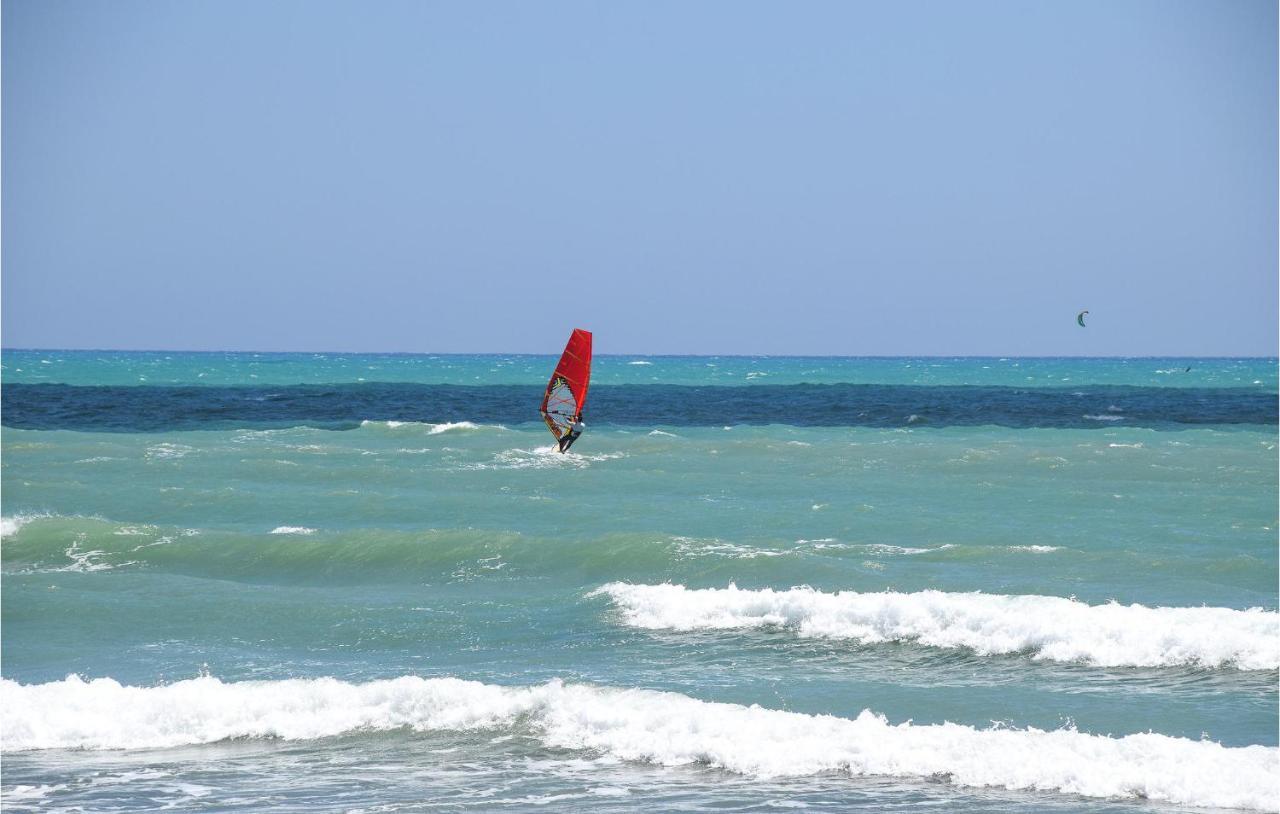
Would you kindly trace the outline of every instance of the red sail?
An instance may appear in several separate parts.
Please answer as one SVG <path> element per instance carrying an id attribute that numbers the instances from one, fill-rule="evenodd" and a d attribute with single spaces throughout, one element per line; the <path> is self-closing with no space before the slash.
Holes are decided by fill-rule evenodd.
<path id="1" fill-rule="evenodd" d="M 558 440 L 566 433 L 573 422 L 573 416 L 581 413 L 586 400 L 589 383 L 592 353 L 592 333 L 581 329 L 574 329 L 546 389 L 541 407 L 543 417 L 552 433 Z"/>

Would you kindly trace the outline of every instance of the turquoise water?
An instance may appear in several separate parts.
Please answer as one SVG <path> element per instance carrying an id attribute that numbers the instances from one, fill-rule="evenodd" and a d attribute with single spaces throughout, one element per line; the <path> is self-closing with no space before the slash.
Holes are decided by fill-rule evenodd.
<path id="1" fill-rule="evenodd" d="M 990 385 L 1013 386 L 1134 385 L 1156 387 L 1248 387 L 1276 393 L 1279 372 L 1274 359 L 1128 358 L 1032 358 L 656 356 L 596 354 L 592 374 L 592 384 L 755 385 L 809 383 L 868 383 L 894 385 Z M 329 384 L 359 382 L 410 382 L 463 385 L 546 384 L 548 357 L 532 355 L 470 355 L 301 353 L 161 352 L 3 350 L 1 369 L 6 383 L 60 383 L 78 385 L 248 385 Z"/>
<path id="2" fill-rule="evenodd" d="M 1273 809 L 1280 797 L 1276 424 L 1250 409 L 1219 423 L 1131 427 L 1127 403 L 1102 405 L 1082 429 L 1028 414 L 1017 428 L 980 423 L 798 426 L 793 383 L 921 386 L 981 411 L 962 384 L 1066 392 L 1099 386 L 1186 389 L 1176 408 L 1232 417 L 1242 398 L 1276 393 L 1276 360 L 602 358 L 592 384 L 611 386 L 572 455 L 556 455 L 538 418 L 495 421 L 370 416 L 341 426 L 258 426 L 251 419 L 145 432 L 3 427 L 3 684 L 5 810 L 404 811 L 450 809 L 657 810 L 934 807 L 965 811 Z M 4 385 L 76 384 L 46 421 L 80 428 L 77 404 L 155 409 L 141 389 L 190 384 L 222 388 L 403 382 L 480 387 L 539 384 L 555 362 L 545 357 L 454 357 L 5 351 Z M 657 384 L 737 386 L 781 403 L 776 423 L 708 425 L 670 407 L 665 423 L 640 424 L 625 399 L 662 397 Z"/>

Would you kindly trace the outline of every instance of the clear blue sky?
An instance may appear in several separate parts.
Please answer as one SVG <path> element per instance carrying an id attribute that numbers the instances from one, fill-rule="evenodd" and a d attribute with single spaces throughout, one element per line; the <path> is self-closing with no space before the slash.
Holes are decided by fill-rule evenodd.
<path id="1" fill-rule="evenodd" d="M 556 352 L 574 325 L 595 330 L 597 353 L 1274 355 L 1277 341 L 1277 4 L 1272 0 L 992 2 L 322 2 L 5 0 L 3 7 L 3 342 L 7 347 Z M 1091 309 L 1090 328 L 1074 325 L 1081 308 Z"/>

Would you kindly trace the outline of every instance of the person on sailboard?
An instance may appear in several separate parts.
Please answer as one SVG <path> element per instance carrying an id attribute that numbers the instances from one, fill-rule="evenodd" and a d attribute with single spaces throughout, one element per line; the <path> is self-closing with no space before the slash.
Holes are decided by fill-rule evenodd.
<path id="1" fill-rule="evenodd" d="M 581 413 L 572 416 L 572 424 L 569 430 L 559 441 L 559 451 L 566 454 L 572 445 L 585 429 L 585 425 L 582 420 Z"/>

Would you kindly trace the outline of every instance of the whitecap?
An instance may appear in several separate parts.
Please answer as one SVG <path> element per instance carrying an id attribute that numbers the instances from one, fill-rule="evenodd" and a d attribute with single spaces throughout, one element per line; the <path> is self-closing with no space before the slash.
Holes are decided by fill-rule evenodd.
<path id="1" fill-rule="evenodd" d="M 1101 799 L 1126 798 L 1202 807 L 1273 809 L 1280 768 L 1280 748 L 1265 746 L 1236 747 L 1149 732 L 1118 737 L 1082 733 L 1071 727 L 1050 731 L 994 725 L 985 729 L 956 723 L 931 724 L 895 723 L 869 709 L 849 718 L 705 701 L 677 693 L 551 682 L 525 687 L 498 686 L 453 678 L 402 677 L 356 684 L 332 678 L 229 682 L 206 676 L 153 687 L 127 686 L 107 677 L 86 681 L 74 675 L 61 681 L 27 685 L 0 678 L 0 711 L 5 722 L 5 752 L 47 749 L 157 749 L 252 738 L 292 741 L 403 730 L 486 733 L 496 745 L 526 733 L 546 747 L 664 766 L 703 766 L 759 780 L 830 775 L 909 778 L 958 786 L 1049 791 Z"/>
<path id="2" fill-rule="evenodd" d="M 691 589 L 681 585 L 609 583 L 588 596 L 607 595 L 622 612 L 622 619 L 633 627 L 682 631 L 778 627 L 794 630 L 799 636 L 870 643 L 904 640 L 939 648 L 968 648 L 981 655 L 1027 652 L 1035 659 L 1106 666 L 1153 667 L 1183 665 L 1273 670 L 1280 666 L 1280 613 L 1259 609 L 1241 610 L 1207 607 L 1152 607 L 1116 604 L 1090 605 L 1071 599 L 1050 596 L 944 592 L 932 590 L 918 592 L 828 593 L 801 586 L 787 590 Z"/>
<path id="3" fill-rule="evenodd" d="M 383 421 L 363 420 L 360 426 L 364 428 L 379 428 L 395 430 L 409 428 L 407 429 L 426 430 L 427 435 L 436 435 L 448 432 L 465 431 L 484 429 L 506 429 L 501 425 L 486 426 L 467 421 L 437 423 L 389 420 Z"/>
<path id="4" fill-rule="evenodd" d="M 448 432 L 459 431 L 474 430 L 481 429 L 482 426 L 469 421 L 461 421 L 426 425 L 429 426 L 428 435 L 436 435 Z M 495 429 L 503 429 L 500 425 Z"/>
<path id="5" fill-rule="evenodd" d="M 776 557 L 788 554 L 788 550 L 767 549 L 715 539 L 707 540 L 685 537 L 675 537 L 673 540 L 677 554 L 683 557 L 719 556 L 734 559 L 754 559 L 758 557 Z"/>
<path id="6" fill-rule="evenodd" d="M 34 515 L 16 515 L 9 517 L 0 517 L 0 538 L 8 537 L 17 534 L 20 528 L 38 517 Z"/>
<path id="7" fill-rule="evenodd" d="M 182 444 L 164 442 L 146 447 L 144 454 L 148 460 L 161 460 L 180 459 L 194 451 L 193 447 Z"/>

